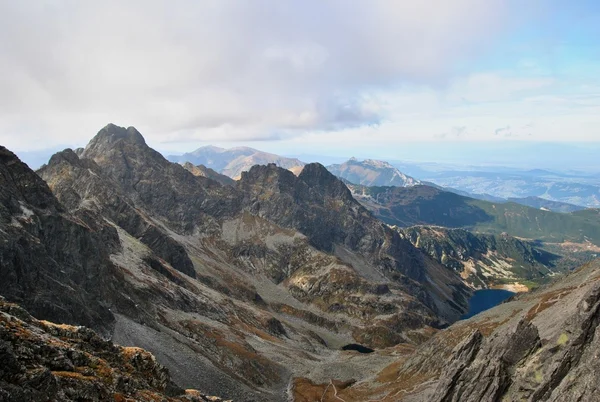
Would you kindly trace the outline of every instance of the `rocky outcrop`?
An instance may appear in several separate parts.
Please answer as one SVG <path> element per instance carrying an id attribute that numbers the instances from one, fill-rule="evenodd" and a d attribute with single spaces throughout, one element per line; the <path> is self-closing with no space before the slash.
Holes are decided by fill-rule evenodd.
<path id="1" fill-rule="evenodd" d="M 483 336 L 477 330 L 452 352 L 452 359 L 442 374 L 432 401 L 449 402 L 463 401 L 468 402 L 501 400 L 512 383 L 517 370 L 517 365 L 539 348 L 541 343 L 537 329 L 533 324 L 521 320 L 513 333 L 495 343 L 489 343 L 482 347 Z"/>
<path id="2" fill-rule="evenodd" d="M 43 166 L 37 173 L 46 180 L 51 189 L 63 205 L 72 211 L 91 210 L 110 220 L 147 245 L 159 256 L 171 264 L 174 268 L 191 277 L 195 277 L 194 267 L 184 248 L 167 234 L 165 230 L 153 221 L 149 216 L 138 209 L 133 202 L 125 193 L 120 184 L 105 175 L 100 167 L 91 159 L 79 158 L 77 154 L 69 148 L 52 156 L 48 164 Z M 143 141 L 134 135 L 133 139 L 137 144 L 146 145 Z M 123 134 L 124 138 L 130 138 Z"/>
<path id="3" fill-rule="evenodd" d="M 88 211 L 75 215 L 69 214 L 52 193 L 45 182 L 8 150 L 0 146 L 0 258 L 0 294 L 21 304 L 36 315 L 60 322 L 84 324 L 108 334 L 114 320 L 112 315 L 102 300 L 102 291 L 114 288 L 107 280 L 113 267 L 108 255 L 120 248 L 116 230 Z"/>
<path id="4" fill-rule="evenodd" d="M 0 370 L 0 400 L 10 402 L 35 400 L 40 401 L 56 400 L 65 401 L 100 401 L 105 400 L 124 401 L 128 400 L 145 401 L 168 400 L 175 401 L 223 401 L 219 398 L 205 396 L 194 390 L 183 390 L 172 382 L 168 370 L 157 362 L 154 356 L 142 349 L 120 347 L 100 337 L 90 329 L 37 320 L 19 306 L 0 299 L 0 359 L 2 363 Z"/>

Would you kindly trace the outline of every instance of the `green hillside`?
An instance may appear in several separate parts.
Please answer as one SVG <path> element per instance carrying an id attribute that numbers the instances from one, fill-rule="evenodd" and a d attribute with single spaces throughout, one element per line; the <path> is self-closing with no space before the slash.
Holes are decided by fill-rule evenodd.
<path id="1" fill-rule="evenodd" d="M 571 241 L 580 243 L 586 241 L 600 245 L 600 216 L 598 210 L 587 210 L 570 213 L 557 213 L 525 206 L 515 203 L 497 203 L 475 199 L 444 191 L 428 186 L 416 186 L 407 188 L 395 187 L 369 187 L 348 184 L 355 197 L 378 217 L 389 224 L 404 227 L 419 225 L 434 225 L 452 228 L 464 228 L 480 232 L 500 234 L 506 233 L 512 236 L 549 242 Z"/>

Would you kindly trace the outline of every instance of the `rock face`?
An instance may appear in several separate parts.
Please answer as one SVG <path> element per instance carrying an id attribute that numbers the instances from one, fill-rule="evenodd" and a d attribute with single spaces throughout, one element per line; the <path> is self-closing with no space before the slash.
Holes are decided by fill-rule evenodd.
<path id="1" fill-rule="evenodd" d="M 530 315 L 519 322 L 513 333 L 491 338 L 479 348 L 475 347 L 471 348 L 469 361 L 464 361 L 458 350 L 452 353 L 452 361 L 444 370 L 432 400 L 437 401 L 525 400 L 539 401 L 596 400 L 600 397 L 600 388 L 598 380 L 598 325 L 600 321 L 600 286 L 594 285 L 583 297 L 556 335 L 542 341 L 536 325 L 527 318 L 535 320 L 535 316 Z"/>
<path id="2" fill-rule="evenodd" d="M 361 162 L 354 158 L 353 158 L 342 164 L 336 164 L 328 166 L 327 169 L 333 174 L 350 182 L 350 183 L 368 186 L 387 186 L 408 187 L 421 184 L 420 181 L 404 174 L 387 162 L 369 159 Z"/>
<path id="3" fill-rule="evenodd" d="M 108 255 L 119 250 L 120 246 L 116 230 L 94 216 L 92 211 L 83 211 L 77 215 L 68 213 L 51 192 L 46 183 L 7 149 L 0 147 L 0 254 L 0 294 L 19 303 L 37 315 L 60 322 L 77 323 L 93 327 L 105 333 L 110 332 L 114 320 L 105 303 L 101 303 L 103 290 L 115 289 L 107 280 L 113 267 Z"/>
<path id="4" fill-rule="evenodd" d="M 173 383 L 167 369 L 159 364 L 151 354 L 142 349 L 116 346 L 85 327 L 77 327 L 36 320 L 18 305 L 0 300 L 0 359 L 2 363 L 0 370 L 0 401 L 45 401 L 49 400 L 72 401 L 130 400 L 143 401 L 163 400 L 168 397 L 172 401 L 223 401 L 215 397 L 207 397 L 194 390 L 184 391 Z"/>
<path id="5" fill-rule="evenodd" d="M 264 165 L 272 163 L 285 169 L 295 170 L 299 170 L 306 164 L 295 158 L 288 158 L 247 147 L 240 147 L 227 149 L 211 146 L 204 146 L 192 152 L 181 155 L 172 155 L 167 158 L 171 161 L 184 164 L 189 163 L 193 165 L 203 165 L 208 168 L 213 169 L 217 172 L 236 180 L 241 177 L 242 172 L 247 171 L 254 165 Z"/>
<path id="6" fill-rule="evenodd" d="M 153 249 L 156 254 L 168 262 L 176 269 L 190 276 L 195 277 L 193 265 L 184 248 L 170 237 L 163 228 L 136 207 L 135 202 L 122 191 L 119 184 L 113 179 L 104 173 L 94 160 L 79 158 L 72 150 L 68 149 L 53 155 L 48 165 L 42 167 L 39 173 L 49 184 L 64 206 L 73 211 L 90 210 L 108 219 Z"/>

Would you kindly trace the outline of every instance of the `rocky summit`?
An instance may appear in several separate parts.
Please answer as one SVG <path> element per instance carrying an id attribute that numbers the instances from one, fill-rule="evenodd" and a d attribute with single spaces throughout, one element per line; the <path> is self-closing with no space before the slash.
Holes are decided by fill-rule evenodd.
<path id="1" fill-rule="evenodd" d="M 596 265 L 585 267 L 563 280 L 459 323 L 476 283 L 498 274 L 502 262 L 522 258 L 523 270 L 513 269 L 509 274 L 522 279 L 549 267 L 552 257 L 517 239 L 430 228 L 397 229 L 389 226 L 358 202 L 346 184 L 318 163 L 306 164 L 297 175 L 273 163 L 253 166 L 235 182 L 201 165 L 172 163 L 148 146 L 136 128 L 107 125 L 82 149 L 60 151 L 35 173 L 8 150 L 0 148 L 0 293 L 3 297 L 1 351 L 11 364 L 0 371 L 1 395 L 5 400 L 25 400 L 33 395 L 42 399 L 137 400 L 202 400 L 209 394 L 236 401 L 329 400 L 496 400 L 505 396 L 547 401 L 571 380 L 585 397 L 596 395 L 567 374 L 570 369 L 588 382 L 594 361 L 586 349 L 593 344 Z M 458 267 L 474 263 L 481 268 L 469 281 Z M 546 310 L 565 317 L 548 327 Z M 476 387 L 469 379 L 480 378 Z"/>

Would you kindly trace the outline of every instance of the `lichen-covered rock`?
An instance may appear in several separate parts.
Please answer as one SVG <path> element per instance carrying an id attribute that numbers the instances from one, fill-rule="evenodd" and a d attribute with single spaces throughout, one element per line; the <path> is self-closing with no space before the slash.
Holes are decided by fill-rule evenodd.
<path id="1" fill-rule="evenodd" d="M 81 401 L 127 400 L 144 401 L 167 400 L 172 401 L 223 401 L 219 398 L 206 396 L 197 391 L 181 389 L 172 382 L 168 370 L 157 362 L 154 356 L 142 349 L 116 346 L 85 327 L 77 327 L 36 320 L 17 305 L 0 300 L 0 391 L 0 400 L 8 402 L 29 401 Z"/>

